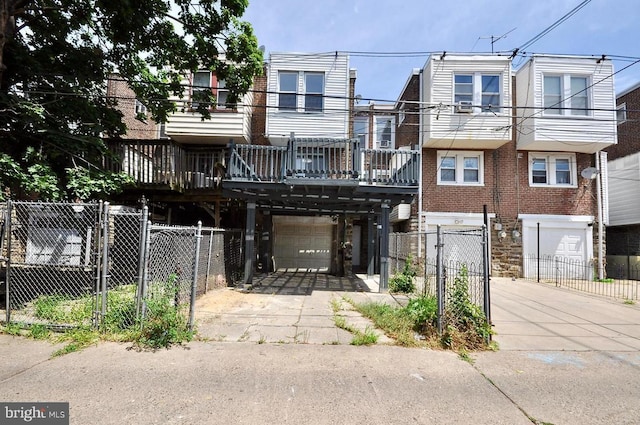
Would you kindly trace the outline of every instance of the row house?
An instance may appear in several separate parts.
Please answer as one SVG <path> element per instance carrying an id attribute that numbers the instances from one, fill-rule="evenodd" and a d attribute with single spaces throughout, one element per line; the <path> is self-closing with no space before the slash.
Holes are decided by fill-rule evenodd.
<path id="1" fill-rule="evenodd" d="M 460 55 L 444 53 L 430 56 L 423 68 L 413 71 L 397 101 L 397 109 L 403 113 L 395 132 L 398 145 L 419 145 L 422 150 L 422 174 L 418 199 L 406 227 L 410 230 L 429 230 L 436 226 L 457 229 L 478 227 L 489 220 L 492 274 L 508 276 L 536 275 L 526 258 L 546 255 L 563 257 L 585 262 L 603 254 L 603 225 L 606 221 L 606 210 L 599 202 L 606 194 L 602 182 L 606 177 L 606 158 L 600 151 L 616 143 L 615 102 L 611 62 L 603 58 L 534 55 L 514 72 L 510 57 L 495 55 Z"/>
<path id="2" fill-rule="evenodd" d="M 618 144 L 607 148 L 609 176 L 608 183 L 609 209 L 609 224 L 607 228 L 607 275 L 611 277 L 638 279 L 640 266 L 640 187 L 638 183 L 640 179 L 640 82 L 618 94 L 616 103 L 617 113 Z"/>
<path id="3" fill-rule="evenodd" d="M 264 75 L 255 79 L 254 86 L 238 105 L 226 102 L 224 82 L 205 69 L 185 76 L 184 82 L 190 89 L 184 98 L 174 100 L 179 108 L 163 125 L 164 139 L 149 140 L 135 139 L 112 141 L 112 149 L 121 159 L 112 167 L 134 175 L 139 185 L 125 195 L 131 200 L 142 194 L 166 214 L 167 221 L 190 220 L 191 214 L 210 214 L 213 226 L 243 228 L 245 236 L 245 254 L 245 283 L 251 282 L 254 270 L 310 270 L 343 275 L 362 269 L 369 273 L 380 272 L 382 287 L 387 283 L 388 267 L 385 255 L 391 216 L 398 206 L 411 204 L 418 192 L 420 167 L 420 151 L 407 148 L 395 149 L 387 135 L 395 130 L 395 120 L 388 118 L 382 131 L 384 142 L 373 144 L 353 134 L 356 70 L 350 68 L 348 55 L 336 52 L 317 54 L 291 53 L 272 53 L 265 65 Z M 215 105 L 207 105 L 212 119 L 203 120 L 198 110 L 198 90 L 212 90 L 217 98 Z M 394 117 L 393 108 L 388 108 L 388 117 Z"/>

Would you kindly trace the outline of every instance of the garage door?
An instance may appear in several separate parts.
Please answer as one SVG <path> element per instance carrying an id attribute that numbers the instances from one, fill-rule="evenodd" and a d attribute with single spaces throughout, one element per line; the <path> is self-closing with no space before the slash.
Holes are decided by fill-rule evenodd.
<path id="1" fill-rule="evenodd" d="M 274 244 L 273 248 L 275 268 L 279 270 L 306 270 L 328 272 L 330 268 L 331 260 L 332 229 L 333 225 L 330 217 L 311 217 L 273 216 L 274 232 Z"/>
<path id="2" fill-rule="evenodd" d="M 555 270 L 561 263 L 584 264 L 592 257 L 592 230 L 587 221 L 582 222 L 552 221 L 523 220 L 523 248 L 525 260 L 525 276 L 534 278 L 538 273 L 538 263 L 535 259 L 538 254 L 538 242 L 540 246 L 540 258 L 558 257 L 558 265 L 551 261 L 540 261 L 540 276 L 546 278 L 553 278 Z M 590 272 L 589 268 L 571 267 L 572 274 L 579 278 L 585 278 Z M 538 234 L 538 222 L 540 223 L 539 238 Z"/>

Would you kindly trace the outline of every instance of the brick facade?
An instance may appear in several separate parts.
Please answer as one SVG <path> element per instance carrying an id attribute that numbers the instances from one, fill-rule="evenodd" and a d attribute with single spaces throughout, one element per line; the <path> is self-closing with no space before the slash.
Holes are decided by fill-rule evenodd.
<path id="1" fill-rule="evenodd" d="M 265 68 L 262 75 L 254 78 L 253 87 L 253 108 L 251 120 L 251 143 L 257 145 L 270 145 L 269 141 L 266 136 L 266 119 L 267 97 L 267 73 Z"/>
<path id="2" fill-rule="evenodd" d="M 151 119 L 148 114 L 146 121 L 141 121 L 136 118 L 136 95 L 124 79 L 115 73 L 107 82 L 107 96 L 115 99 L 118 102 L 116 107 L 123 115 L 123 122 L 127 127 L 126 133 L 121 137 L 125 139 L 144 140 L 157 139 L 159 135 L 159 127 L 156 122 Z"/>
<path id="3" fill-rule="evenodd" d="M 626 121 L 618 125 L 617 129 L 618 139 L 618 143 L 605 149 L 608 154 L 609 161 L 636 153 L 640 151 L 640 83 L 617 98 L 617 106 L 626 105 L 627 114 Z"/>

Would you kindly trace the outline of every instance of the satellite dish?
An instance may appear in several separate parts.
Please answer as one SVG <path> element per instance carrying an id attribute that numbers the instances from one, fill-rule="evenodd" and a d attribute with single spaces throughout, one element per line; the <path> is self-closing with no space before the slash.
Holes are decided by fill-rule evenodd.
<path id="1" fill-rule="evenodd" d="M 598 169 L 594 167 L 587 167 L 581 171 L 581 176 L 586 179 L 592 180 L 596 178 L 599 173 Z"/>

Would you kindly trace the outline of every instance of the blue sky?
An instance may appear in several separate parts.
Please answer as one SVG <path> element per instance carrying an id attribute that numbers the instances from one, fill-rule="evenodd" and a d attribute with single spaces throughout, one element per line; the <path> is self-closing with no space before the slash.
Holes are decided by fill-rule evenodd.
<path id="1" fill-rule="evenodd" d="M 322 52 L 331 51 L 368 52 L 491 52 L 491 36 L 498 37 L 508 34 L 494 43 L 494 51 L 510 51 L 524 44 L 580 4 L 583 0 L 404 0 L 396 1 L 364 0 L 252 0 L 243 18 L 252 24 L 260 44 L 265 46 L 267 58 L 269 52 Z M 526 53 L 539 53 L 630 56 L 637 59 L 614 60 L 614 70 L 618 71 L 640 58 L 640 0 L 591 0 L 573 16 L 526 49 Z M 358 70 L 356 93 L 366 98 L 395 101 L 414 67 L 423 67 L 428 54 L 413 57 L 368 57 L 352 54 L 350 66 Z M 640 62 L 615 75 L 616 92 L 620 92 L 640 81 Z M 513 62 L 516 67 L 525 59 L 517 58 Z"/>

